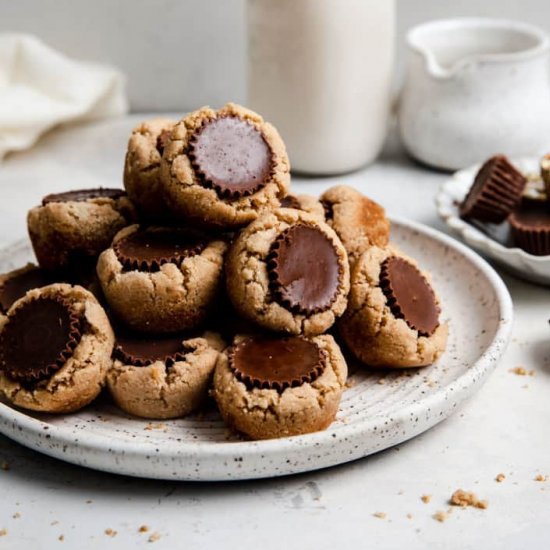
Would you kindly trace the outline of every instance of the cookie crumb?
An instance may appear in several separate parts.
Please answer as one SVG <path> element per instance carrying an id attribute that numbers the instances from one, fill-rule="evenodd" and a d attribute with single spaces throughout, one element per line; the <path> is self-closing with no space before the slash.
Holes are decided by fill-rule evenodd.
<path id="1" fill-rule="evenodd" d="M 2 470 L 5 471 L 9 471 L 11 468 L 11 466 L 9 462 L 5 461 L 3 461 L 1 467 Z"/>
<path id="2" fill-rule="evenodd" d="M 409 513 L 405 516 L 409 519 L 413 519 L 413 515 L 410 513 Z"/>
<path id="3" fill-rule="evenodd" d="M 146 525 L 143 525 L 139 527 L 138 531 L 139 533 L 143 533 L 148 532 L 150 528 Z"/>
<path id="4" fill-rule="evenodd" d="M 6 536 L 8 533 L 7 529 L 3 528 L 4 529 L 0 529 L 0 537 Z"/>
<path id="5" fill-rule="evenodd" d="M 60 536 L 59 534 L 58 540 L 62 542 L 66 539 L 65 538 L 63 534 L 61 534 Z"/>
<path id="6" fill-rule="evenodd" d="M 166 425 L 162 423 L 149 423 L 145 426 L 144 430 L 148 431 L 165 429 L 166 427 Z"/>
<path id="7" fill-rule="evenodd" d="M 384 512 L 376 512 L 372 515 L 375 517 L 381 519 L 385 519 L 386 517 L 386 513 Z"/>
<path id="8" fill-rule="evenodd" d="M 546 482 L 547 480 L 547 476 L 540 474 L 539 474 L 535 476 L 534 480 L 540 482 Z"/>
<path id="9" fill-rule="evenodd" d="M 510 370 L 508 371 L 519 376 L 534 376 L 536 371 L 532 370 L 529 371 L 523 367 L 519 366 L 512 369 L 508 369 Z"/>
<path id="10" fill-rule="evenodd" d="M 437 511 L 432 517 L 439 522 L 443 522 L 447 520 L 445 519 L 448 519 L 449 515 L 447 512 L 441 511 Z"/>
<path id="11" fill-rule="evenodd" d="M 506 477 L 504 473 L 500 473 L 495 477 L 495 481 L 499 483 L 501 483 Z"/>
<path id="12" fill-rule="evenodd" d="M 50 525 L 53 526 L 59 524 L 59 521 L 57 520 L 55 520 L 51 522 Z"/>
<path id="13" fill-rule="evenodd" d="M 106 535 L 110 537 L 114 537 L 117 535 L 117 531 L 110 528 L 108 528 L 104 530 L 105 534 Z"/>
<path id="14" fill-rule="evenodd" d="M 17 519 L 21 517 L 21 514 L 19 512 L 15 512 L 17 513 L 13 514 L 13 519 Z"/>
<path id="15" fill-rule="evenodd" d="M 432 496 L 427 494 L 425 494 L 420 497 L 423 503 L 428 504 L 431 500 Z"/>
<path id="16" fill-rule="evenodd" d="M 148 541 L 149 543 L 153 543 L 159 540 L 161 537 L 160 533 L 156 532 L 149 536 Z"/>
<path id="17" fill-rule="evenodd" d="M 463 507 L 471 506 L 477 508 L 481 509 L 485 509 L 489 506 L 487 501 L 478 499 L 474 493 L 465 491 L 461 489 L 457 489 L 452 495 L 450 501 L 451 505 Z"/>

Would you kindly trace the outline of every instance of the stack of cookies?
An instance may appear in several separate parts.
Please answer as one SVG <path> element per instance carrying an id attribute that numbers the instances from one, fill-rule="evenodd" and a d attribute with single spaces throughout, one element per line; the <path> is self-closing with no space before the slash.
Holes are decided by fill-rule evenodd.
<path id="1" fill-rule="evenodd" d="M 178 121 L 159 119 L 143 123 L 131 133 L 124 168 L 124 191 L 115 189 L 83 190 L 48 196 L 28 214 L 29 233 L 40 267 L 29 265 L 0 277 L 0 390 L 12 404 L 33 410 L 60 413 L 74 412 L 92 401 L 105 385 L 118 406 L 132 415 L 154 419 L 182 417 L 198 409 L 208 396 L 212 395 L 227 426 L 251 438 L 262 439 L 301 434 L 324 429 L 334 420 L 346 382 L 347 368 L 343 346 L 366 366 L 417 367 L 433 363 L 446 347 L 447 325 L 440 322 L 440 305 L 426 272 L 389 243 L 390 225 L 382 207 L 350 187 L 333 187 L 318 198 L 290 195 L 290 166 L 283 141 L 274 127 L 257 114 L 232 103 L 217 111 L 205 107 Z"/>

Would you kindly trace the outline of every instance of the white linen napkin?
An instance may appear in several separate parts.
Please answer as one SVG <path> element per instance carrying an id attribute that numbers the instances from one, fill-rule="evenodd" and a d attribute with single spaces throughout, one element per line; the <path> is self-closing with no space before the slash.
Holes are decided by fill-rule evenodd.
<path id="1" fill-rule="evenodd" d="M 10 33 L 0 33 L 0 162 L 7 152 L 25 149 L 33 145 L 45 131 L 63 122 L 111 117 L 127 113 L 128 103 L 125 91 L 125 80 L 122 74 L 114 68 L 93 63 L 73 60 L 52 49 L 34 36 Z"/>

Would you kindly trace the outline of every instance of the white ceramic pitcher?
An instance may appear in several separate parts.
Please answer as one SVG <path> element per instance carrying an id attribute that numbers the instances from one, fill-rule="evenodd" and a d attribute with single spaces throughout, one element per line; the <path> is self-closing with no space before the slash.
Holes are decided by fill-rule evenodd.
<path id="1" fill-rule="evenodd" d="M 405 84 L 400 97 L 399 126 L 404 145 L 412 156 L 423 162 L 438 168 L 454 170 L 482 161 L 496 153 L 503 153 L 512 157 L 535 156 L 550 152 L 550 67 L 549 63 L 550 41 L 543 31 L 530 25 L 506 20 L 475 18 L 462 18 L 429 22 L 416 27 L 408 32 L 409 62 Z"/>

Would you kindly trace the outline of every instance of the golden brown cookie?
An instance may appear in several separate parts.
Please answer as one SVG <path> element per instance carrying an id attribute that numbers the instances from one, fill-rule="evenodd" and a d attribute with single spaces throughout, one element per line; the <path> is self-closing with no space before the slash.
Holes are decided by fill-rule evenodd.
<path id="1" fill-rule="evenodd" d="M 325 222 L 325 210 L 322 203 L 316 198 L 310 195 L 305 194 L 297 195 L 289 194 L 281 200 L 281 208 L 292 208 L 309 213 L 321 221 Z"/>
<path id="2" fill-rule="evenodd" d="M 165 145 L 169 138 L 170 133 L 176 121 L 165 118 L 158 118 L 143 122 L 134 129 L 128 143 L 124 167 L 124 186 L 130 198 L 140 213 L 140 218 L 152 222 L 166 224 L 169 213 L 160 184 L 160 164 Z"/>
<path id="3" fill-rule="evenodd" d="M 119 407 L 129 413 L 143 418 L 162 419 L 181 417 L 193 412 L 202 404 L 208 393 L 219 352 L 226 346 L 217 334 L 209 332 L 195 338 L 181 334 L 168 336 L 153 337 L 136 334 L 117 333 L 116 342 L 113 354 L 113 366 L 107 376 L 107 384 L 113 398 Z"/>
<path id="4" fill-rule="evenodd" d="M 218 111 L 205 107 L 188 115 L 175 126 L 165 147 L 161 165 L 161 179 L 168 205 L 179 218 L 186 221 L 192 220 L 195 224 L 218 229 L 238 228 L 246 225 L 258 217 L 261 213 L 278 207 L 290 184 L 289 163 L 284 144 L 276 129 L 259 115 L 240 106 L 230 103 Z"/>
<path id="5" fill-rule="evenodd" d="M 308 433 L 326 429 L 335 418 L 347 377 L 347 366 L 340 350 L 332 336 L 322 335 L 309 339 L 302 337 L 259 337 L 237 336 L 231 348 L 220 354 L 215 372 L 213 393 L 224 421 L 232 428 L 254 439 L 269 439 Z"/>
<path id="6" fill-rule="evenodd" d="M 347 251 L 350 262 L 353 265 L 363 253 L 371 246 L 384 247 L 389 243 L 390 223 L 385 214 L 384 208 L 352 187 L 341 185 L 330 188 L 319 198 L 326 211 L 326 221 L 338 235 Z"/>
<path id="7" fill-rule="evenodd" d="M 226 263 L 226 283 L 228 294 L 236 310 L 241 314 L 257 324 L 273 331 L 310 336 L 324 333 L 346 309 L 349 286 L 349 266 L 346 252 L 337 236 L 331 228 L 311 215 L 294 209 L 283 208 L 265 214 L 242 231 L 231 247 Z"/>
<path id="8" fill-rule="evenodd" d="M 14 303 L 4 319 L 0 321 L 0 390 L 10 402 L 22 408 L 49 413 L 67 413 L 76 411 L 91 402 L 99 393 L 104 383 L 106 374 L 111 365 L 114 336 L 107 316 L 93 295 L 81 287 L 64 284 L 55 284 L 29 291 L 24 297 Z"/>
<path id="9" fill-rule="evenodd" d="M 448 331 L 447 323 L 440 323 L 440 310 L 439 301 L 431 286 L 429 275 L 420 271 L 415 261 L 392 248 L 371 247 L 356 263 L 352 272 L 348 309 L 338 324 L 342 336 L 349 349 L 364 363 L 371 366 L 400 367 L 418 367 L 432 364 L 445 350 Z"/>
<path id="10" fill-rule="evenodd" d="M 200 233 L 186 229 L 150 227 L 142 230 L 137 224 L 121 230 L 115 237 L 111 247 L 100 255 L 97 266 L 97 272 L 105 298 L 116 317 L 126 326 L 135 330 L 150 333 L 180 332 L 194 328 L 203 322 L 214 303 L 222 284 L 223 259 L 227 244 L 220 240 L 213 240 Z"/>
<path id="11" fill-rule="evenodd" d="M 51 271 L 76 269 L 80 270 L 95 264 L 98 255 L 109 246 L 115 234 L 134 220 L 136 215 L 134 207 L 123 190 L 113 189 L 89 189 L 49 195 L 43 198 L 42 205 L 30 210 L 27 217 L 29 235 L 38 261 L 41 267 Z"/>

